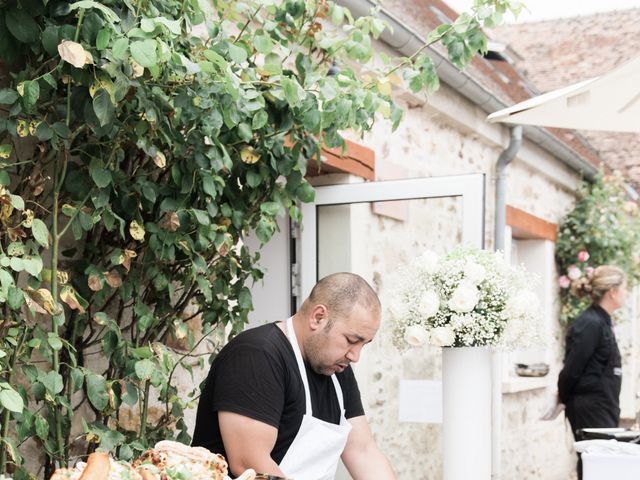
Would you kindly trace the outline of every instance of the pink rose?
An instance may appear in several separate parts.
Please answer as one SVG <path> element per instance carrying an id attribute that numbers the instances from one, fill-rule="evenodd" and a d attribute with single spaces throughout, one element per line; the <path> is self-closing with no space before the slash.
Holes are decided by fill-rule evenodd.
<path id="1" fill-rule="evenodd" d="M 567 274 L 570 280 L 576 280 L 578 279 L 582 276 L 582 272 L 581 271 L 577 266 L 573 265 L 571 265 L 567 270 Z"/>
<path id="2" fill-rule="evenodd" d="M 586 250 L 582 250 L 578 252 L 577 257 L 580 262 L 586 262 L 590 257 L 589 253 Z"/>
<path id="3" fill-rule="evenodd" d="M 595 269 L 593 267 L 589 266 L 588 266 L 583 270 L 585 270 L 585 274 L 587 277 L 591 277 Z"/>
<path id="4" fill-rule="evenodd" d="M 558 283 L 560 287 L 560 288 L 565 289 L 570 287 L 571 281 L 566 275 L 559 276 Z"/>

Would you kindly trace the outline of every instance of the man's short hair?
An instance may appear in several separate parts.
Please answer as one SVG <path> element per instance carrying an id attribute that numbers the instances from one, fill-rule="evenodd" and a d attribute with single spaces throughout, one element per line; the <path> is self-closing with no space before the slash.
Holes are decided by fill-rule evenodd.
<path id="1" fill-rule="evenodd" d="M 356 274 L 345 272 L 339 272 L 327 276 L 321 279 L 313 288 L 307 300 L 311 306 L 321 304 L 325 305 L 330 312 L 331 325 L 336 317 L 344 317 L 349 315 L 353 307 L 357 304 L 372 312 L 380 313 L 381 309 L 381 304 L 377 295 L 370 285 L 361 277 Z"/>

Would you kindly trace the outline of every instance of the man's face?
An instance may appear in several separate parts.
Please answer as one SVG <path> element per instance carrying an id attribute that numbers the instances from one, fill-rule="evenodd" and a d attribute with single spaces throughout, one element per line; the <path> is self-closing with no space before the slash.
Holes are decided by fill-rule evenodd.
<path id="1" fill-rule="evenodd" d="M 373 311 L 356 304 L 348 315 L 343 318 L 332 316 L 325 306 L 321 325 L 309 335 L 304 344 L 304 350 L 306 359 L 316 373 L 330 375 L 344 371 L 350 364 L 358 361 L 363 346 L 372 341 L 380 325 L 380 316 L 374 308 Z"/>

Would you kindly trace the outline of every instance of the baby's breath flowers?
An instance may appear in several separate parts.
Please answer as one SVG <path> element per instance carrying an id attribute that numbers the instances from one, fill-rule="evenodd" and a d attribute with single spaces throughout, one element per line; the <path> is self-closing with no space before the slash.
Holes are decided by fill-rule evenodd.
<path id="1" fill-rule="evenodd" d="M 403 271 L 388 310 L 394 322 L 394 343 L 401 349 L 421 346 L 428 343 L 439 347 L 492 346 L 507 348 L 525 347 L 535 342 L 540 331 L 541 314 L 538 298 L 529 288 L 532 283 L 531 277 L 521 266 L 512 266 L 506 263 L 501 253 L 470 247 L 458 247 L 441 259 L 432 251 L 425 252 Z"/>

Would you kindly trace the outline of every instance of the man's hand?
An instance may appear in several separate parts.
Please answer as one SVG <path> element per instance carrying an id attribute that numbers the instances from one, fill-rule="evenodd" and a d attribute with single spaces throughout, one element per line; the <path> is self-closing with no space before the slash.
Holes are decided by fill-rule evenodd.
<path id="1" fill-rule="evenodd" d="M 236 476 L 252 467 L 256 472 L 285 477 L 283 473 L 272 459 L 270 454 L 276 442 L 278 432 L 276 428 L 260 421 L 234 413 L 223 411 L 218 412 L 219 426 L 225 449 L 230 470 Z"/>
<path id="2" fill-rule="evenodd" d="M 395 475 L 387 458 L 380 450 L 376 444 L 365 416 L 359 416 L 348 420 L 353 427 L 350 433 L 346 446 L 342 455 L 342 459 L 346 467 L 354 480 L 365 480 L 373 478 L 377 480 L 395 480 Z"/>

